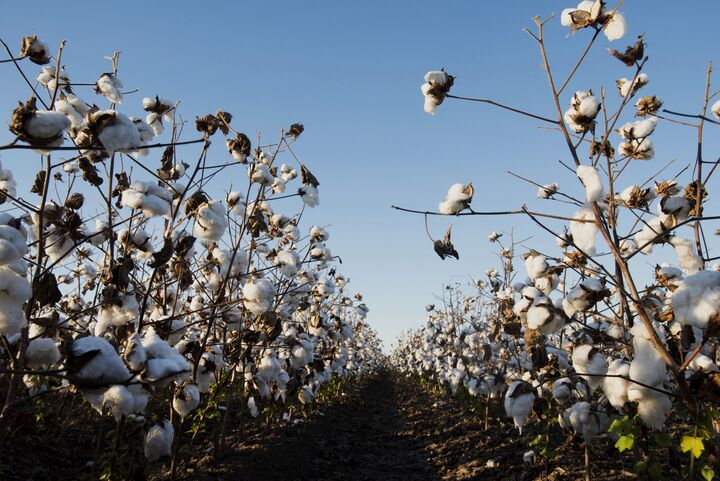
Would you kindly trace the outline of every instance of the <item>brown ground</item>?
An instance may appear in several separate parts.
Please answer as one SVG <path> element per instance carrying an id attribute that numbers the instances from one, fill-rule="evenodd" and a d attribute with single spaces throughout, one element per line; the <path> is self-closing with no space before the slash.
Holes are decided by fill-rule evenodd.
<path id="1" fill-rule="evenodd" d="M 489 430 L 484 431 L 484 414 L 470 412 L 470 404 L 448 400 L 411 380 L 393 373 L 383 372 L 364 381 L 346 397 L 321 408 L 322 414 L 315 414 L 306 423 L 289 426 L 271 432 L 256 429 L 243 440 L 229 443 L 227 452 L 216 461 L 204 460 L 189 471 L 184 479 L 253 481 L 328 480 L 360 481 L 365 480 L 512 480 L 521 481 L 539 479 L 551 481 L 584 479 L 583 452 L 580 446 L 558 437 L 552 441 L 561 447 L 553 461 L 525 464 L 522 459 L 523 453 L 529 450 L 528 444 L 535 436 L 531 428 L 525 436 L 519 436 L 516 430 L 504 419 L 491 418 Z M 617 452 L 605 454 L 606 443 L 600 442 L 593 450 L 593 480 L 625 479 Z M 498 467 L 486 467 L 490 458 L 498 462 Z M 240 435 L 231 433 L 231 439 Z"/>

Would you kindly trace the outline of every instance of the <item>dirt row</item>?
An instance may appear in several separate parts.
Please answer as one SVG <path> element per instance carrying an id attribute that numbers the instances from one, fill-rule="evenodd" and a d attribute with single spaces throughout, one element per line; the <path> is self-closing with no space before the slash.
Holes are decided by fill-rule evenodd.
<path id="1" fill-rule="evenodd" d="M 521 481 L 539 479 L 554 481 L 582 479 L 584 475 L 582 446 L 569 439 L 553 438 L 553 443 L 560 447 L 552 460 L 540 459 L 533 463 L 525 463 L 522 458 L 535 434 L 532 430 L 522 437 L 503 417 L 491 416 L 486 431 L 484 409 L 476 411 L 471 403 L 462 403 L 432 391 L 415 381 L 392 372 L 382 372 L 363 381 L 357 387 L 304 422 L 271 431 L 265 429 L 250 433 L 234 433 L 224 455 L 217 459 L 201 462 L 185 475 L 184 479 L 203 480 L 278 480 L 351 480 L 512 480 Z M 625 479 L 622 465 L 604 452 L 608 447 L 601 444 L 594 448 L 593 480 Z M 501 406 L 494 406 L 492 413 L 501 415 Z"/>

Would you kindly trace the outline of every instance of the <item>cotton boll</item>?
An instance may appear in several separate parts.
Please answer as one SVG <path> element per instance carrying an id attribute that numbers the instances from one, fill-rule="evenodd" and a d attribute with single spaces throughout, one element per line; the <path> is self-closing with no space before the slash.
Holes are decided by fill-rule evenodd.
<path id="1" fill-rule="evenodd" d="M 275 294 L 275 287 L 268 279 L 256 279 L 250 278 L 247 283 L 243 286 L 243 305 L 254 314 L 259 315 L 270 310 L 274 301 Z"/>
<path id="2" fill-rule="evenodd" d="M 544 275 L 548 268 L 547 259 L 543 256 L 533 251 L 531 251 L 525 259 L 525 265 L 529 278 L 534 281 L 536 279 Z"/>
<path id="3" fill-rule="evenodd" d="M 601 432 L 600 423 L 597 415 L 594 411 L 590 403 L 583 401 L 574 404 L 571 409 L 569 420 L 572 427 L 576 434 L 581 435 L 585 442 L 589 442 Z"/>
<path id="4" fill-rule="evenodd" d="M 71 127 L 71 122 L 63 113 L 52 111 L 38 110 L 24 122 L 23 129 L 31 144 L 36 144 L 40 147 L 57 147 L 63 144 L 63 134 L 65 130 Z"/>
<path id="5" fill-rule="evenodd" d="M 77 339 L 72 343 L 69 364 L 76 378 L 82 381 L 86 381 L 109 384 L 128 381 L 132 376 L 114 348 L 104 337 L 89 336 Z"/>
<path id="6" fill-rule="evenodd" d="M 161 424 L 157 424 L 150 428 L 146 435 L 144 443 L 144 453 L 146 458 L 151 462 L 156 461 L 162 457 L 169 457 L 172 453 L 172 444 L 174 436 L 174 429 L 172 424 L 169 420 L 164 419 Z"/>
<path id="7" fill-rule="evenodd" d="M 651 160 L 655 155 L 654 147 L 650 139 L 645 138 L 641 140 L 631 140 L 620 145 L 620 154 L 624 157 L 628 157 L 637 160 Z"/>
<path id="8" fill-rule="evenodd" d="M 171 377 L 190 371 L 190 367 L 186 358 L 157 335 L 153 329 L 150 329 L 142 339 L 142 344 L 147 354 L 147 366 L 144 374 L 144 378 L 150 381 L 169 381 Z"/>
<path id="9" fill-rule="evenodd" d="M 458 183 L 451 186 L 445 199 L 438 206 L 440 213 L 447 215 L 454 215 L 467 208 L 468 208 L 473 199 L 474 190 L 471 183 L 465 185 Z"/>
<path id="10" fill-rule="evenodd" d="M 114 385 L 105 391 L 103 395 L 103 406 L 109 408 L 115 419 L 119 421 L 121 417 L 132 413 L 135 403 L 135 399 L 132 393 L 124 385 Z"/>
<path id="11" fill-rule="evenodd" d="M 61 94 L 54 106 L 54 110 L 67 116 L 71 123 L 71 127 L 78 127 L 82 125 L 84 121 L 84 117 L 88 110 L 83 101 L 74 95 L 70 94 L 67 95 Z"/>
<path id="12" fill-rule="evenodd" d="M 277 254 L 274 260 L 275 265 L 277 266 L 282 274 L 287 277 L 293 277 L 298 272 L 300 264 L 300 258 L 297 252 L 288 250 L 280 250 Z"/>
<path id="13" fill-rule="evenodd" d="M 598 229 L 594 222 L 595 216 L 593 209 L 589 206 L 585 206 L 572 217 L 576 220 L 570 222 L 570 232 L 572 236 L 573 242 L 576 246 L 586 254 L 590 256 L 595 255 L 595 240 Z M 590 221 L 588 222 L 578 222 L 580 221 Z"/>
<path id="14" fill-rule="evenodd" d="M 7 267 L 2 267 L 0 270 L 0 334 L 10 337 L 19 333 L 21 329 L 27 324 L 23 308 L 23 303 L 31 298 L 32 292 L 30 285 L 27 279 Z"/>
<path id="15" fill-rule="evenodd" d="M 577 175 L 585 187 L 586 189 L 586 198 L 587 202 L 600 202 L 605 196 L 605 195 L 600 176 L 598 172 L 594 167 L 585 165 L 577 166 Z"/>
<path id="16" fill-rule="evenodd" d="M 559 184 L 555 183 L 550 184 L 546 184 L 538 188 L 537 195 L 538 198 L 547 199 L 552 197 L 559 189 Z"/>
<path id="17" fill-rule="evenodd" d="M 231 213 L 237 217 L 241 218 L 245 216 L 247 204 L 244 197 L 242 193 L 235 191 L 229 192 L 226 198 L 226 202 Z"/>
<path id="18" fill-rule="evenodd" d="M 315 207 L 319 205 L 319 193 L 316 187 L 310 184 L 306 184 L 302 186 L 297 190 L 306 206 L 311 207 Z"/>
<path id="19" fill-rule="evenodd" d="M 669 243 L 674 247 L 681 267 L 683 270 L 684 274 L 689 275 L 695 274 L 704 268 L 704 261 L 696 252 L 693 243 L 689 240 L 676 236 L 672 236 L 668 238 Z"/>
<path id="20" fill-rule="evenodd" d="M 714 102 L 711 108 L 711 111 L 714 116 L 719 119 L 720 119 L 720 100 Z"/>
<path id="21" fill-rule="evenodd" d="M 128 339 L 123 357 L 126 363 L 134 372 L 138 372 L 142 370 L 147 360 L 147 353 L 140 337 L 138 333 L 134 332 Z"/>
<path id="22" fill-rule="evenodd" d="M 113 103 L 118 104 L 122 103 L 123 96 L 119 89 L 124 88 L 122 83 L 113 73 L 103 73 L 96 83 L 96 92 L 104 96 Z"/>
<path id="23" fill-rule="evenodd" d="M 136 181 L 123 191 L 121 195 L 121 204 L 132 209 L 140 209 L 148 217 L 164 216 L 170 214 L 170 203 L 172 200 L 172 194 L 155 183 Z"/>
<path id="24" fill-rule="evenodd" d="M 253 418 L 257 418 L 259 414 L 259 411 L 256 404 L 254 397 L 249 397 L 247 401 L 247 406 L 250 414 Z"/>
<path id="25" fill-rule="evenodd" d="M 200 393 L 196 384 L 187 384 L 179 390 L 179 392 L 173 397 L 173 408 L 183 419 L 189 415 L 192 411 L 198 407 L 200 400 Z"/>
<path id="26" fill-rule="evenodd" d="M 628 400 L 627 394 L 630 383 L 625 379 L 617 377 L 608 377 L 604 379 L 602 388 L 604 393 L 611 405 L 617 409 L 622 409 L 624 405 Z M 613 376 L 622 376 L 629 377 L 630 365 L 619 359 L 615 359 L 610 362 L 608 369 L 607 374 Z"/>
<path id="27" fill-rule="evenodd" d="M 610 19 L 606 24 L 603 32 L 609 41 L 617 40 L 621 38 L 625 35 L 627 28 L 627 24 L 624 16 L 619 12 L 615 12 Z"/>
<path id="28" fill-rule="evenodd" d="M 110 156 L 117 152 L 126 152 L 135 150 L 142 145 L 141 137 L 137 127 L 128 116 L 122 113 L 108 110 L 97 112 L 93 114 L 94 118 L 100 118 L 104 116 L 108 116 L 108 118 L 104 123 L 98 135 L 99 140 Z"/>
<path id="29" fill-rule="evenodd" d="M 638 321 L 631 330 L 633 337 L 633 360 L 630 365 L 629 372 L 630 378 L 634 380 L 650 386 L 658 386 L 662 384 L 666 375 L 666 370 L 665 363 L 660 353 L 653 346 L 650 341 L 650 335 L 644 325 Z"/>
<path id="30" fill-rule="evenodd" d="M 0 266 L 4 266 L 15 263 L 23 258 L 22 257 L 28 253 L 27 242 L 24 235 L 17 229 L 8 225 L 0 225 Z"/>
<path id="31" fill-rule="evenodd" d="M 206 241 L 215 242 L 219 241 L 225 232 L 227 225 L 226 212 L 223 203 L 218 201 L 210 200 L 199 207 L 196 212 L 195 216 L 194 231 L 194 235 L 201 238 Z"/>
<path id="32" fill-rule="evenodd" d="M 527 417 L 530 413 L 535 399 L 534 389 L 531 385 L 524 381 L 517 380 L 511 384 L 505 396 L 504 405 L 505 410 L 508 417 L 512 417 L 515 425 L 519 430 L 522 435 L 522 429 L 526 422 Z"/>
<path id="33" fill-rule="evenodd" d="M 651 116 L 643 120 L 632 122 L 628 122 L 618 129 L 620 136 L 628 140 L 635 139 L 642 139 L 652 134 L 657 126 L 657 117 Z"/>
<path id="34" fill-rule="evenodd" d="M 672 408 L 672 403 L 669 397 L 662 393 L 637 385 L 632 385 L 629 389 L 629 401 L 638 401 L 638 413 L 645 424 L 654 429 L 662 429 L 667 419 L 667 415 Z"/>
<path id="35" fill-rule="evenodd" d="M 595 118 L 599 112 L 601 105 L 600 101 L 596 96 L 590 95 L 582 99 L 576 110 L 582 115 L 588 118 Z"/>
<path id="36" fill-rule="evenodd" d="M 634 241 L 636 245 L 636 249 L 641 249 L 642 254 L 648 254 L 652 253 L 653 245 L 661 234 L 665 232 L 665 228 L 663 227 L 662 220 L 658 217 L 652 217 L 634 237 Z"/>
<path id="37" fill-rule="evenodd" d="M 595 390 L 603 384 L 603 377 L 606 373 L 608 369 L 608 365 L 605 356 L 591 345 L 581 345 L 575 347 L 572 354 L 572 361 L 574 369 L 580 374 L 591 374 L 592 376 L 583 375 L 582 377 L 586 380 L 591 389 Z"/>
<path id="38" fill-rule="evenodd" d="M 30 341 L 26 349 L 25 358 L 27 366 L 32 369 L 46 369 L 52 365 L 60 361 L 61 357 L 62 357 L 55 341 L 49 338 L 37 338 Z"/>
<path id="39" fill-rule="evenodd" d="M 671 301 L 676 320 L 682 324 L 687 324 L 702 329 L 706 329 L 711 319 L 717 317 L 720 312 L 720 272 L 703 270 L 696 274 L 688 276 L 681 282 L 679 287 L 673 294 Z"/>
<path id="40" fill-rule="evenodd" d="M 625 97 L 629 95 L 633 95 L 640 88 L 645 85 L 649 82 L 649 78 L 647 74 L 642 73 L 636 76 L 634 81 L 629 80 L 625 78 L 620 79 L 616 82 L 621 96 Z"/>

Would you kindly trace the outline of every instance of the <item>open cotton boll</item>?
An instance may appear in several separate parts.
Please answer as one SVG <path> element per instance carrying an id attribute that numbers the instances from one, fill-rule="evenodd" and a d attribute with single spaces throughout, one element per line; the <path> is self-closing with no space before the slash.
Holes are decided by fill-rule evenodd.
<path id="1" fill-rule="evenodd" d="M 474 191 L 472 183 L 465 184 L 456 183 L 449 188 L 448 193 L 444 200 L 438 205 L 439 212 L 446 215 L 454 215 L 469 207 L 473 197 Z"/>
<path id="2" fill-rule="evenodd" d="M 193 231 L 194 235 L 206 241 L 215 242 L 219 241 L 223 235 L 227 227 L 226 209 L 221 201 L 210 200 L 202 205 L 196 210 L 194 227 Z"/>
<path id="3" fill-rule="evenodd" d="M 651 140 L 647 138 L 640 140 L 631 140 L 620 145 L 620 154 L 624 157 L 628 157 L 637 160 L 651 160 L 655 155 L 654 147 Z"/>
<path id="4" fill-rule="evenodd" d="M 603 381 L 603 391 L 611 405 L 617 409 L 621 409 L 629 399 L 627 393 L 630 383 L 625 379 L 617 377 L 606 377 Z M 620 359 L 615 359 L 610 362 L 607 373 L 608 375 L 617 376 L 623 376 L 628 377 L 630 368 L 629 364 Z"/>
<path id="5" fill-rule="evenodd" d="M 2 267 L 0 270 L 0 334 L 10 337 L 19 333 L 21 328 L 25 326 L 27 322 L 25 316 L 23 305 L 26 301 L 30 299 L 32 292 L 30 285 L 27 279 L 12 270 L 8 267 Z"/>
<path id="6" fill-rule="evenodd" d="M 531 410 L 535 399 L 535 390 L 531 385 L 524 381 L 516 380 L 509 387 L 504 400 L 504 407 L 507 416 L 513 418 L 514 424 L 519 430 L 522 435 L 522 429 Z"/>
<path id="7" fill-rule="evenodd" d="M 164 340 L 159 337 L 152 327 L 142 339 L 142 344 L 147 354 L 147 367 L 143 377 L 151 381 L 169 381 L 170 377 L 189 371 L 190 367 L 187 359 Z"/>
<path id="8" fill-rule="evenodd" d="M 599 420 L 597 415 L 593 410 L 591 404 L 585 401 L 581 401 L 572 406 L 569 418 L 571 425 L 576 434 L 582 436 L 585 442 L 589 442 L 601 432 Z"/>
<path id="9" fill-rule="evenodd" d="M 652 217 L 643 227 L 634 237 L 634 241 L 636 245 L 636 249 L 641 249 L 642 254 L 648 254 L 652 253 L 654 242 L 656 242 L 659 235 L 665 232 L 665 228 L 663 227 L 662 220 L 658 217 Z"/>
<path id="10" fill-rule="evenodd" d="M 144 447 L 144 453 L 146 458 L 151 462 L 156 461 L 162 457 L 169 457 L 172 453 L 172 446 L 174 435 L 174 429 L 172 424 L 169 420 L 164 419 L 161 424 L 157 424 L 150 428 L 145 436 Z"/>
<path id="11" fill-rule="evenodd" d="M 277 254 L 274 260 L 274 264 L 279 267 L 280 272 L 287 277 L 293 277 L 298 272 L 300 263 L 300 258 L 297 252 L 288 250 L 280 250 Z"/>
<path id="12" fill-rule="evenodd" d="M 256 279 L 250 278 L 247 283 L 243 286 L 243 303 L 245 307 L 255 315 L 259 315 L 270 310 L 273 304 L 275 295 L 275 288 L 272 282 L 264 278 Z"/>
<path id="13" fill-rule="evenodd" d="M 676 320 L 682 324 L 687 324 L 702 329 L 706 329 L 711 318 L 716 318 L 720 312 L 720 272 L 703 270 L 695 274 L 688 276 L 680 282 L 678 289 L 673 294 L 671 300 Z"/>
<path id="14" fill-rule="evenodd" d="M 599 173 L 594 167 L 587 165 L 582 165 L 577 167 L 577 175 L 585 187 L 586 191 L 586 198 L 587 202 L 600 202 L 605 196 L 604 191 Z"/>
<path id="15" fill-rule="evenodd" d="M 685 275 L 690 275 L 695 274 L 704 268 L 704 261 L 696 252 L 693 244 L 689 239 L 685 239 L 677 236 L 672 236 L 667 239 L 674 248 L 678 257 L 679 263 Z"/>
<path id="16" fill-rule="evenodd" d="M 179 390 L 179 392 L 173 397 L 173 408 L 178 414 L 183 419 L 189 415 L 192 411 L 198 407 L 200 400 L 200 393 L 196 384 L 187 384 Z"/>
<path id="17" fill-rule="evenodd" d="M 650 341 L 650 335 L 642 322 L 636 322 L 631 331 L 633 335 L 633 359 L 630 365 L 629 372 L 630 378 L 634 380 L 650 386 L 661 386 L 666 376 L 666 369 L 664 361 L 658 350 L 654 348 Z"/>
<path id="18" fill-rule="evenodd" d="M 621 38 L 625 35 L 627 28 L 627 24 L 624 16 L 619 12 L 615 12 L 610 19 L 605 25 L 603 32 L 608 40 L 611 41 L 617 40 Z"/>
<path id="19" fill-rule="evenodd" d="M 45 369 L 58 362 L 62 357 L 55 341 L 50 338 L 37 338 L 30 341 L 26 349 L 25 358 L 27 366 L 32 369 Z"/>
<path id="20" fill-rule="evenodd" d="M 12 264 L 22 259 L 28 252 L 26 237 L 17 229 L 8 225 L 0 225 L 0 266 Z"/>
<path id="21" fill-rule="evenodd" d="M 12 171 L 8 169 L 3 168 L 0 162 L 0 193 L 5 193 L 13 197 L 16 197 L 16 191 L 17 183 L 14 178 Z"/>
<path id="22" fill-rule="evenodd" d="M 263 185 L 271 185 L 274 181 L 274 177 L 271 172 L 269 166 L 262 163 L 256 162 L 249 165 L 248 170 L 248 176 L 251 182 L 256 183 Z"/>
<path id="23" fill-rule="evenodd" d="M 121 204 L 132 209 L 140 209 L 148 217 L 163 216 L 170 214 L 170 203 L 172 200 L 172 194 L 167 190 L 162 188 L 153 182 L 149 182 L 135 181 L 121 193 Z"/>
<path id="24" fill-rule="evenodd" d="M 121 305 L 113 304 L 101 306 L 97 316 L 97 322 L 95 326 L 94 335 L 101 336 L 108 332 L 111 326 L 119 327 L 134 323 L 139 319 L 139 311 L 140 307 L 134 294 L 122 294 L 119 296 L 122 303 Z"/>
<path id="25" fill-rule="evenodd" d="M 652 134 L 657 126 L 657 117 L 653 116 L 650 116 L 642 120 L 627 123 L 618 129 L 618 132 L 621 137 L 625 139 L 642 139 Z"/>
<path id="26" fill-rule="evenodd" d="M 601 105 L 600 100 L 596 97 L 592 95 L 587 95 L 589 96 L 584 97 L 577 107 L 576 109 L 579 113 L 585 117 L 592 119 L 596 117 L 599 112 Z"/>
<path id="27" fill-rule="evenodd" d="M 711 109 L 712 114 L 717 118 L 720 119 L 720 100 L 718 100 L 712 104 Z"/>
<path id="28" fill-rule="evenodd" d="M 259 414 L 259 411 L 256 404 L 255 400 L 253 396 L 248 397 L 247 406 L 250 414 L 253 418 L 257 418 Z"/>
<path id="29" fill-rule="evenodd" d="M 629 401 L 638 402 L 638 407 L 637 411 L 644 423 L 651 428 L 659 430 L 663 428 L 667 418 L 667 415 L 672 408 L 672 402 L 668 396 L 663 393 L 635 384 L 631 384 L 628 390 L 628 395 Z"/>
<path id="30" fill-rule="evenodd" d="M 589 206 L 585 206 L 573 215 L 574 220 L 570 222 L 570 231 L 573 240 L 573 244 L 589 256 L 595 255 L 596 252 L 595 247 L 596 236 L 598 229 L 594 222 L 595 216 L 593 209 Z M 588 222 L 577 222 L 579 221 L 590 221 Z"/>
<path id="31" fill-rule="evenodd" d="M 57 147 L 63 143 L 63 134 L 65 130 L 71 127 L 72 123 L 63 113 L 59 112 L 43 110 L 38 110 L 25 121 L 24 126 L 24 132 L 33 139 L 46 146 Z"/>
<path id="32" fill-rule="evenodd" d="M 119 421 L 121 417 L 132 413 L 135 403 L 135 398 L 128 388 L 122 385 L 114 385 L 105 391 L 103 395 L 103 406 L 109 408 L 115 419 Z"/>
<path id="33" fill-rule="evenodd" d="M 98 135 L 99 140 L 103 146 L 111 156 L 116 152 L 126 152 L 135 150 L 141 146 L 142 142 L 139 130 L 130 118 L 126 115 L 122 113 L 109 110 L 97 112 L 92 116 L 97 117 L 105 115 L 109 115 L 108 119 L 103 125 Z"/>
<path id="34" fill-rule="evenodd" d="M 298 192 L 305 205 L 309 207 L 315 207 L 319 205 L 319 194 L 318 189 L 314 186 L 310 184 L 303 184 L 298 190 Z"/>
<path id="35" fill-rule="evenodd" d="M 608 365 L 605 356 L 599 351 L 591 345 L 581 345 L 574 347 L 572 355 L 572 363 L 577 373 L 581 374 L 588 384 L 591 389 L 595 390 L 603 384 L 603 376 L 607 373 Z M 592 374 L 590 375 L 584 375 L 582 374 Z"/>
<path id="36" fill-rule="evenodd" d="M 226 197 L 226 202 L 231 213 L 235 216 L 241 218 L 245 216 L 247 204 L 243 194 L 239 192 L 235 191 L 230 191 Z"/>
<path id="37" fill-rule="evenodd" d="M 73 95 L 69 95 L 64 98 L 62 94 L 54 106 L 54 110 L 65 115 L 70 121 L 72 127 L 78 127 L 82 125 L 84 121 L 84 117 L 87 110 L 81 111 L 79 106 L 72 102 L 69 97 L 78 98 Z"/>
<path id="38" fill-rule="evenodd" d="M 134 371 L 136 372 L 140 371 L 144 367 L 147 360 L 147 353 L 142 343 L 142 340 L 137 332 L 134 332 L 128 339 L 125 351 L 123 357 L 128 366 Z"/>
<path id="39" fill-rule="evenodd" d="M 649 82 L 649 78 L 647 74 L 641 72 L 635 79 L 634 81 L 628 80 L 627 78 L 623 78 L 617 81 L 616 83 L 618 87 L 620 95 L 623 97 L 630 95 L 632 95 Z"/>
<path id="40" fill-rule="evenodd" d="M 119 89 L 123 88 L 123 84 L 117 77 L 117 76 L 111 73 L 103 73 L 96 83 L 96 92 L 116 104 L 121 104 L 123 100 L 123 96 Z"/>
<path id="41" fill-rule="evenodd" d="M 537 195 L 538 198 L 547 199 L 551 197 L 559 190 L 559 183 L 553 183 L 551 184 L 546 184 L 538 188 Z"/>
<path id="42" fill-rule="evenodd" d="M 88 336 L 74 340 L 72 344 L 69 362 L 72 366 L 75 360 L 83 360 L 83 364 L 74 366 L 74 376 L 82 381 L 101 382 L 111 384 L 128 381 L 132 376 L 123 361 L 110 343 L 104 337 Z"/>
<path id="43" fill-rule="evenodd" d="M 525 259 L 525 265 L 528 276 L 533 281 L 539 277 L 543 276 L 549 267 L 547 263 L 547 259 L 542 255 L 538 254 L 537 252 L 531 251 Z"/>

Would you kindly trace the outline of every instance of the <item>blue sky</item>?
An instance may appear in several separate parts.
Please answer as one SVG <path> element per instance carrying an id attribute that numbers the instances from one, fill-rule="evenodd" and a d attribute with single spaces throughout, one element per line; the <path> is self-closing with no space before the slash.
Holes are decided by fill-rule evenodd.
<path id="1" fill-rule="evenodd" d="M 159 95 L 182 101 L 181 111 L 187 119 L 222 108 L 234 114 L 234 126 L 249 133 L 261 130 L 271 136 L 295 121 L 307 126 L 296 151 L 320 180 L 321 205 L 307 217 L 312 223 L 331 224 L 331 249 L 343 259 L 342 270 L 371 307 L 369 319 L 389 345 L 399 331 L 423 322 L 425 305 L 449 282 L 464 282 L 497 262 L 487 239 L 488 232 L 514 229 L 518 238 L 536 234 L 535 243 L 552 245 L 523 218 L 431 219 L 430 229 L 439 238 L 451 221 L 461 261 L 439 260 L 424 232 L 422 217 L 391 211 L 391 204 L 434 210 L 452 183 L 472 180 L 476 188 L 475 209 L 514 209 L 526 202 L 532 207 L 569 213 L 562 205 L 542 204 L 534 198 L 536 189 L 504 173 L 509 169 L 544 183 L 555 181 L 579 191 L 573 174 L 559 167 L 558 160 L 568 160 L 559 133 L 537 128 L 539 123 L 485 106 L 448 100 L 433 117 L 424 113 L 420 87 L 425 71 L 444 67 L 456 77 L 454 94 L 493 98 L 549 117 L 554 113 L 536 45 L 521 29 L 532 24 L 533 15 L 558 14 L 546 28 L 551 64 L 558 77 L 564 77 L 591 35 L 584 30 L 571 37 L 559 23 L 559 13 L 574 4 L 554 1 L 352 2 L 128 2 L 108 8 L 98 2 L 73 2 L 60 8 L 56 3 L 39 1 L 31 13 L 19 1 L 6 5 L 0 27 L 2 38 L 15 47 L 23 35 L 35 33 L 52 45 L 67 39 L 64 61 L 74 81 L 93 81 L 110 65 L 102 56 L 121 50 L 120 76 L 127 89 L 142 89 L 125 100 L 123 111 L 139 115 L 142 96 Z M 707 61 L 717 60 L 716 20 L 720 11 L 718 2 L 698 2 L 684 9 L 670 3 L 628 0 L 622 8 L 630 26 L 627 36 L 611 45 L 621 50 L 643 32 L 648 43 L 650 85 L 643 92 L 660 96 L 668 108 L 685 112 L 699 111 Z M 677 159 L 670 171 L 677 171 L 694 158 L 694 131 L 662 123 L 655 140 L 657 156 L 652 162 L 633 167 L 627 177 L 647 177 L 667 161 Z M 561 101 L 565 107 L 573 90 L 607 87 L 615 102 L 614 79 L 633 74 L 605 51 L 608 41 L 602 37 Z M 3 90 L 0 107 L 8 119 L 15 102 L 28 97 L 9 64 L 0 65 Z M 1 159 L 26 186 L 33 172 L 20 155 Z M 713 135 L 708 135 L 707 154 L 712 159 L 718 147 Z M 0 142 L 11 140 L 8 131 L 0 133 Z M 86 100 L 94 94 L 81 91 Z"/>

